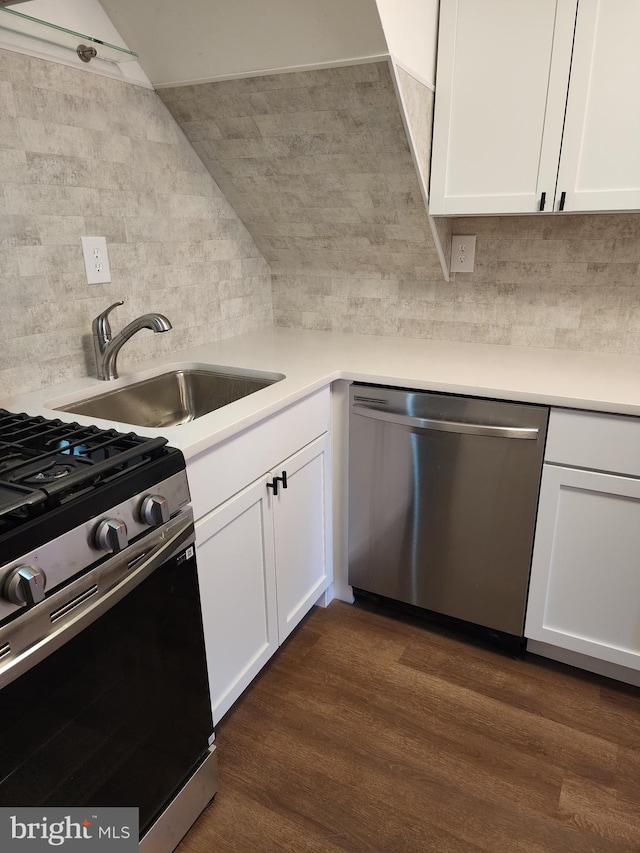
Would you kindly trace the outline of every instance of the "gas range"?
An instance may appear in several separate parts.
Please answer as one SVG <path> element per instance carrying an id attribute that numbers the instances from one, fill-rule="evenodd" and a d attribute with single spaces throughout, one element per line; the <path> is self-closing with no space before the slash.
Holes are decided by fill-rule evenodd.
<path id="1" fill-rule="evenodd" d="M 217 773 L 200 606 L 194 528 L 184 456 L 161 439 L 0 410 L 0 720 L 0 806 L 133 806 L 138 809 L 140 850 L 169 853 L 216 792 Z"/>
<path id="2" fill-rule="evenodd" d="M 133 433 L 124 433 L 0 410 L 0 624 L 17 611 L 40 601 L 44 595 L 109 555 L 121 551 L 151 529 L 166 522 L 190 501 L 184 460 L 180 451 L 166 446 L 166 438 L 143 438 Z"/>

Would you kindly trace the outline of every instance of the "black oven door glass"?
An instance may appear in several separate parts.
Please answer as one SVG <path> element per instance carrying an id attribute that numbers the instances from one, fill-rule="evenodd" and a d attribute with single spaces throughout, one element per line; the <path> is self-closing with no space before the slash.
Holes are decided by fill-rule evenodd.
<path id="1" fill-rule="evenodd" d="M 183 556 L 169 560 L 99 619 L 0 693 L 0 806 L 134 806 L 139 808 L 141 836 L 150 826 L 205 755 L 213 729 L 207 677 L 195 557 L 185 560 Z"/>

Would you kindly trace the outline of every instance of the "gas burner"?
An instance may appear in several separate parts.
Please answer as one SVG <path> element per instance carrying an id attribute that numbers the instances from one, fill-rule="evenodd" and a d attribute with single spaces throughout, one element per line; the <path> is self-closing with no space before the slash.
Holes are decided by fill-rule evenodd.
<path id="1" fill-rule="evenodd" d="M 68 451 L 57 451 L 54 455 L 40 455 L 24 463 L 19 470 L 19 482 L 28 487 L 43 489 L 49 493 L 54 489 L 58 489 L 73 476 L 87 477 L 87 486 L 93 479 L 93 467 L 90 459 L 83 457 L 67 455 Z"/>
<path id="2" fill-rule="evenodd" d="M 68 464 L 60 464 L 53 462 L 47 469 L 39 471 L 24 479 L 24 482 L 29 485 L 42 485 L 51 483 L 69 475 L 76 470 L 75 466 Z"/>

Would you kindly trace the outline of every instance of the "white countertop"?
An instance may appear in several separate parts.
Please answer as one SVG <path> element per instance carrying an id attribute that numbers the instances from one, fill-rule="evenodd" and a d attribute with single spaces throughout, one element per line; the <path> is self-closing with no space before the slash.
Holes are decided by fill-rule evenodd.
<path id="1" fill-rule="evenodd" d="M 181 448 L 187 459 L 335 380 L 342 379 L 370 382 L 640 416 L 640 356 L 602 354 L 557 350 L 371 336 L 277 328 L 269 328 L 176 353 L 139 366 L 136 371 L 109 383 L 88 377 L 0 401 L 2 408 L 101 426 L 151 436 L 164 435 L 171 445 Z M 286 374 L 286 379 L 189 423 L 178 427 L 151 429 L 54 411 L 54 407 L 135 382 L 174 367 L 215 365 Z"/>

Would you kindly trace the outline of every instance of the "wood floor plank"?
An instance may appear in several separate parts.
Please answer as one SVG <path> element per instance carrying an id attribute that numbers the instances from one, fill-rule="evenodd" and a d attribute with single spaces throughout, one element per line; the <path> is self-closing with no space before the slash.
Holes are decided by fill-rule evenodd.
<path id="1" fill-rule="evenodd" d="M 525 712 L 500 698 L 493 698 L 458 683 L 458 675 L 453 682 L 446 675 L 423 673 L 414 668 L 389 667 L 381 664 L 366 646 L 359 646 L 352 638 L 349 658 L 339 654 L 345 638 L 324 637 L 318 644 L 319 666 L 326 671 L 327 684 L 339 676 L 353 684 L 361 699 L 381 708 L 387 713 L 389 725 L 399 725 L 405 718 L 410 726 L 417 720 L 430 719 L 438 731 L 449 729 L 456 738 L 455 727 L 461 728 L 468 736 L 484 737 L 508 744 L 521 753 L 540 758 L 561 768 L 574 767 L 584 776 L 609 783 L 617 761 L 617 746 L 609 740 L 571 728 L 571 737 L 567 736 L 567 725 L 536 713 Z M 502 657 L 496 654 L 495 666 L 502 666 Z M 522 678 L 529 673 L 523 663 Z M 303 682 L 306 676 L 302 672 L 298 678 Z"/>
<path id="2" fill-rule="evenodd" d="M 428 767 L 440 785 L 448 777 L 464 778 L 467 786 L 484 792 L 488 783 L 513 796 L 513 784 L 517 781 L 516 791 L 525 790 L 528 807 L 547 813 L 556 810 L 564 773 L 562 769 L 550 764 L 546 759 L 524 753 L 511 745 L 498 724 L 490 734 L 474 732 L 470 738 L 467 726 L 459 723 L 460 706 L 448 708 L 444 717 L 434 713 L 423 713 L 420 707 L 398 709 L 395 702 L 401 687 L 386 669 L 384 673 L 393 683 L 395 690 L 388 696 L 381 690 L 374 698 L 352 683 L 348 673 L 343 676 L 332 672 L 324 680 L 321 692 L 314 688 L 315 673 L 308 669 L 304 676 L 297 676 L 303 687 L 298 693 L 279 685 L 278 693 L 264 695 L 257 689 L 254 701 L 268 724 L 275 720 L 285 721 L 291 730 L 304 739 L 309 719 L 314 719 L 317 729 L 331 731 L 331 721 L 337 717 L 340 721 L 339 729 L 332 733 L 333 743 L 348 751 L 360 748 L 366 752 L 372 743 L 380 744 L 378 748 L 391 762 L 395 756 L 410 756 L 423 767 Z"/>
<path id="3" fill-rule="evenodd" d="M 434 674 L 445 673 L 447 680 L 507 703 L 512 706 L 547 718 L 601 738 L 609 736 L 634 748 L 640 747 L 640 724 L 636 716 L 639 692 L 633 695 L 623 691 L 616 693 L 610 688 L 603 690 L 599 681 L 581 671 L 561 665 L 555 665 L 530 655 L 523 659 L 502 659 L 496 667 L 498 653 L 485 649 L 475 649 L 461 639 L 457 641 L 456 653 L 465 654 L 464 668 L 456 666 L 450 640 L 442 643 L 434 642 L 429 651 L 429 656 L 425 657 L 420 643 L 410 643 L 402 659 L 403 663 Z"/>
<path id="4" fill-rule="evenodd" d="M 210 812 L 206 812 L 192 829 L 187 840 L 181 845 L 181 849 L 188 849 L 194 853 L 231 853 L 267 850 L 295 851 L 295 853 L 340 853 L 344 848 L 315 833 L 308 833 L 300 823 L 286 818 L 281 811 L 264 807 L 253 798 L 249 798 L 240 790 L 239 786 L 227 785 L 217 797 L 215 813 L 216 825 L 214 847 L 208 825 Z M 239 815 L 245 815 L 245 819 L 237 820 Z"/>
<path id="5" fill-rule="evenodd" d="M 636 808 L 640 811 L 640 750 L 634 750 L 623 747 L 620 747 L 614 784 L 619 796 L 628 801 L 636 804 Z M 640 838 L 639 840 L 639 850 L 640 848 Z"/>
<path id="6" fill-rule="evenodd" d="M 616 789 L 605 787 L 573 775 L 567 777 L 563 785 L 560 801 L 560 816 L 578 827 L 597 834 L 613 843 L 620 842 L 632 845 L 636 850 L 640 850 L 640 812 L 637 808 L 637 803 L 632 804 L 620 797 Z"/>
<path id="7" fill-rule="evenodd" d="M 258 751 L 243 750 L 245 766 L 250 768 L 250 773 L 235 781 L 253 799 L 267 807 L 283 809 L 282 803 L 286 803 L 286 812 L 289 817 L 294 815 L 307 829 L 313 825 L 324 837 L 339 837 L 345 850 L 354 851 L 383 849 L 413 851 L 424 851 L 424 833 L 427 826 L 436 849 L 454 853 L 467 848 L 472 853 L 479 853 L 483 848 L 459 838 L 456 820 L 429 821 L 429 811 L 444 805 L 435 785 L 421 786 L 418 797 L 414 779 L 409 781 L 400 779 L 389 767 L 374 756 L 365 761 L 362 755 L 352 756 L 347 768 L 336 751 L 320 747 L 312 741 L 303 743 L 296 736 L 296 760 L 292 763 L 290 754 L 291 738 L 282 730 Z M 262 770 L 266 766 L 276 771 L 268 787 L 263 784 Z M 411 796 L 407 798 L 401 789 L 411 784 Z"/>
<path id="8" fill-rule="evenodd" d="M 514 659 L 412 623 L 337 602 L 323 610 L 314 609 L 216 729 L 220 760 L 220 793 L 179 847 L 180 853 L 300 851 L 304 853 L 379 853 L 636 853 L 640 852 L 637 789 L 640 773 L 635 728 L 640 718 L 640 698 L 602 678 L 580 675 L 556 665 Z"/>
<path id="9" fill-rule="evenodd" d="M 516 767 L 496 769 L 486 757 L 478 753 L 475 768 L 472 762 L 463 762 L 451 751 L 444 755 L 439 744 L 426 739 L 425 750 L 406 733 L 389 732 L 385 741 L 384 726 L 381 731 L 369 732 L 364 711 L 360 731 L 350 731 L 338 704 L 326 716 L 326 720 L 316 720 L 310 694 L 304 704 L 304 714 L 295 708 L 291 709 L 291 694 L 286 699 L 292 717 L 283 708 L 276 711 L 275 716 L 281 716 L 284 733 L 281 748 L 292 733 L 298 747 L 307 746 L 318 738 L 317 732 L 326 731 L 325 753 L 334 751 L 331 761 L 338 780 L 348 774 L 350 765 L 356 765 L 370 777 L 382 767 L 385 775 L 393 784 L 388 796 L 403 801 L 421 802 L 421 818 L 431 829 L 457 826 L 459 813 L 465 814 L 469 825 L 474 818 L 476 824 L 471 835 L 460 840 L 461 849 L 468 848 L 478 833 L 482 835 L 493 834 L 493 850 L 521 850 L 530 853 L 532 846 L 531 837 L 541 835 L 539 821 L 533 812 L 537 806 L 535 785 L 550 786 L 548 776 L 552 773 L 543 763 L 538 767 L 539 783 L 534 774 L 524 779 L 521 769 Z M 581 851 L 586 848 L 582 837 L 565 837 L 561 849 L 565 851 Z M 548 815 L 556 813 L 559 795 L 559 784 L 542 810 Z M 336 741 L 336 732 L 330 736 L 331 718 L 336 716 L 340 719 L 339 731 L 343 738 Z M 375 756 L 367 755 L 366 742 L 378 744 Z M 416 823 L 416 814 L 407 817 L 410 823 Z M 540 850 L 550 849 L 546 839 Z M 261 702 L 259 714 L 264 715 L 265 707 Z M 553 829 L 553 838 L 563 834 Z M 612 849 L 601 845 L 598 849 Z M 278 743 L 277 738 L 268 748 Z M 496 806 L 501 801 L 508 805 Z"/>

